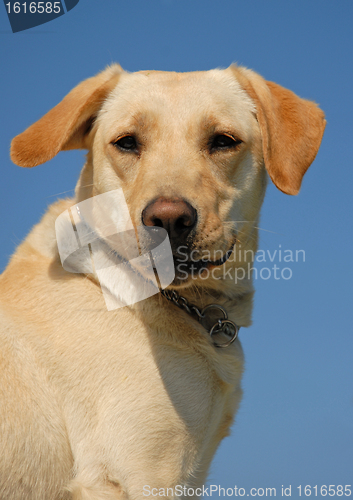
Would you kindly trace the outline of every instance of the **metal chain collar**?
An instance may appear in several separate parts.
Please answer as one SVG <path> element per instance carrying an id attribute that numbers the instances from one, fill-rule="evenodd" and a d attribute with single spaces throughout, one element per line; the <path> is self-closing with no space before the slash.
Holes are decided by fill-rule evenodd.
<path id="1" fill-rule="evenodd" d="M 239 328 L 233 321 L 229 320 L 227 313 L 223 307 L 216 304 L 211 304 L 200 310 L 196 305 L 189 303 L 185 297 L 181 296 L 174 290 L 167 290 L 161 289 L 161 294 L 169 301 L 173 303 L 178 307 L 182 309 L 190 315 L 196 318 L 206 330 L 212 338 L 215 335 L 223 333 L 231 338 L 223 343 L 217 343 L 214 339 L 213 342 L 215 347 L 222 348 L 228 347 L 235 341 L 238 336 L 240 326 Z M 212 315 L 211 311 L 222 312 L 220 313 L 224 316 L 213 320 Z"/>

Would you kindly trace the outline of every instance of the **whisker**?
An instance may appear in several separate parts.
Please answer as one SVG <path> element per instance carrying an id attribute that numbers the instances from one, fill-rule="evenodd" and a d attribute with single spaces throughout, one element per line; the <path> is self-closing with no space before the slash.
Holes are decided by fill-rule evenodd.
<path id="1" fill-rule="evenodd" d="M 75 191 L 76 190 L 72 189 L 67 191 L 57 193 L 50 195 L 49 195 L 44 198 L 48 198 L 62 195 L 63 194 L 70 193 Z"/>
<path id="2" fill-rule="evenodd" d="M 281 233 L 269 230 L 255 226 L 252 226 L 255 228 L 262 231 L 268 232 L 273 234 L 282 235 L 280 236 L 285 236 L 285 234 L 283 233 Z"/>
<path id="3" fill-rule="evenodd" d="M 252 227 L 259 230 L 272 233 L 273 234 L 277 234 L 283 236 L 285 236 L 285 234 L 277 232 L 262 228 L 258 226 L 253 225 Z M 235 220 L 237 221 L 232 221 L 229 223 L 236 223 L 234 224 L 241 223 L 255 223 L 258 221 L 240 220 Z"/>
<path id="4" fill-rule="evenodd" d="M 22 239 L 18 237 L 15 233 L 12 233 L 12 236 L 10 240 L 15 246 L 17 246 L 21 243 Z M 16 240 L 14 239 L 12 238 L 16 238 Z"/>
<path id="5" fill-rule="evenodd" d="M 53 194 L 45 197 L 47 198 L 57 196 L 68 193 L 76 191 L 74 190 L 76 189 L 72 189 L 70 190 L 54 194 Z M 85 186 L 79 186 L 83 188 L 89 187 L 92 187 L 94 185 L 92 182 L 91 184 L 83 185 Z"/>

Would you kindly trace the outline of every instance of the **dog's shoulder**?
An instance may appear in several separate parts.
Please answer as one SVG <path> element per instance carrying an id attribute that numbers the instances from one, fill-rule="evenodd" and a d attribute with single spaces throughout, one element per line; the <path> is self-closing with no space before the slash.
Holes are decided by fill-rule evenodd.
<path id="1" fill-rule="evenodd" d="M 0 301 L 1 307 L 5 312 L 14 308 L 18 311 L 23 307 L 23 300 L 31 302 L 36 292 L 40 303 L 42 294 L 48 293 L 48 284 L 51 280 L 54 267 L 63 272 L 59 258 L 55 232 L 55 221 L 58 216 L 70 206 L 74 203 L 72 199 L 65 199 L 56 202 L 50 206 L 38 224 L 35 225 L 21 244 L 20 244 L 11 258 L 5 270 L 0 276 Z M 12 316 L 16 316 L 14 310 Z"/>
<path id="2" fill-rule="evenodd" d="M 55 231 L 55 220 L 64 211 L 75 203 L 73 199 L 65 199 L 59 200 L 49 206 L 39 223 L 34 226 L 23 242 L 19 245 L 11 259 L 5 273 L 10 269 L 12 270 L 19 265 L 25 265 L 25 261 L 34 263 L 35 260 L 42 259 L 46 260 L 55 258 L 58 256 L 58 252 Z"/>

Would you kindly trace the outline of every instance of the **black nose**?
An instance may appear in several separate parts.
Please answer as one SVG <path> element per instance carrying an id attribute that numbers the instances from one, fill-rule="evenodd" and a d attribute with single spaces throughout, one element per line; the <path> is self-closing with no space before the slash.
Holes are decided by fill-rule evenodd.
<path id="1" fill-rule="evenodd" d="M 148 205 L 142 212 L 142 221 L 145 226 L 150 226 L 163 227 L 168 233 L 171 239 L 180 240 L 180 238 L 185 239 L 193 228 L 195 227 L 197 219 L 197 211 L 187 202 L 180 198 L 169 198 L 159 197 Z"/>

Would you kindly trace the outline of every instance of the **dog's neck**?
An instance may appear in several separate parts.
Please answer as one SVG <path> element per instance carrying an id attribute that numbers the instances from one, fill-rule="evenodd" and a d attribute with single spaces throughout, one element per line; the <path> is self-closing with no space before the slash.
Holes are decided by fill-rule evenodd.
<path id="1" fill-rule="evenodd" d="M 179 306 L 182 304 L 187 304 L 190 308 L 195 307 L 200 311 L 211 305 L 221 306 L 226 312 L 228 318 L 239 326 L 248 327 L 251 323 L 251 317 L 254 292 L 252 288 L 240 293 L 225 294 L 218 290 L 193 285 L 186 288 L 173 289 L 168 287 L 167 292 L 171 297 L 174 292 L 175 294 L 172 300 L 167 300 L 161 290 L 148 298 L 125 306 L 130 308 L 141 314 L 149 314 L 151 301 L 154 305 L 154 308 L 164 312 L 168 315 L 170 310 L 179 310 L 182 316 L 187 315 L 186 308 Z M 86 276 L 97 286 L 101 288 L 104 294 L 108 288 L 113 294 L 110 279 L 104 282 L 104 276 L 97 277 L 95 273 L 87 273 Z M 193 314 L 195 321 L 198 320 L 197 314 Z"/>
<path id="2" fill-rule="evenodd" d="M 195 307 L 200 311 L 212 305 L 219 306 L 223 308 L 226 312 L 228 317 L 239 326 L 249 326 L 251 323 L 252 301 L 254 293 L 252 288 L 237 294 L 233 289 L 233 293 L 227 294 L 216 289 L 194 286 L 187 288 L 175 290 L 173 295 L 173 290 L 167 290 L 169 297 L 169 301 L 182 310 L 187 308 L 191 309 Z M 196 311 L 195 318 L 198 314 Z"/>

